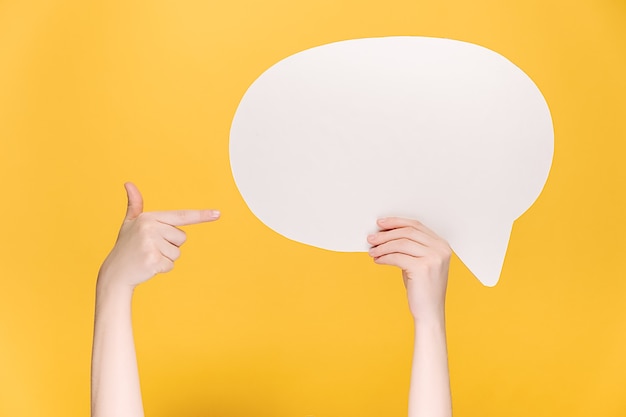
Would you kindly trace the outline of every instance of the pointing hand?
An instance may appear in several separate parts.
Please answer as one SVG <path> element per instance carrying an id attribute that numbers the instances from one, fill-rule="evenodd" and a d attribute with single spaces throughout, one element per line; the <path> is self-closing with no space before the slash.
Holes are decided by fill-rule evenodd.
<path id="1" fill-rule="evenodd" d="M 174 262 L 180 257 L 180 246 L 186 241 L 186 235 L 178 226 L 214 221 L 219 218 L 219 211 L 213 210 L 184 210 L 149 212 L 143 212 L 143 200 L 141 194 L 135 185 L 129 182 L 125 184 L 128 200 L 128 208 L 115 245 L 101 267 L 99 275 L 99 281 L 104 281 L 110 284 L 128 286 L 132 288 L 160 273 L 169 272 L 174 266 Z"/>

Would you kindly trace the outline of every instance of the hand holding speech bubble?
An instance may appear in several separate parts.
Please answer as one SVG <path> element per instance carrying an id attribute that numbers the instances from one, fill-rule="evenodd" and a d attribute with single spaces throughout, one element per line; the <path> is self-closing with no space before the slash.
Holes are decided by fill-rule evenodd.
<path id="1" fill-rule="evenodd" d="M 388 216 L 417 218 L 447 240 L 459 258 L 485 286 L 494 286 L 499 279 L 513 223 L 538 197 L 548 176 L 553 156 L 553 128 L 549 109 L 539 89 L 525 73 L 501 55 L 478 45 L 453 40 L 421 37 L 389 37 L 343 41 L 306 50 L 282 60 L 263 73 L 246 92 L 236 112 L 230 133 L 230 159 L 235 182 L 252 212 L 268 227 L 292 240 L 335 251 L 354 252 L 369 250 L 365 236 L 374 230 L 377 218 Z"/>

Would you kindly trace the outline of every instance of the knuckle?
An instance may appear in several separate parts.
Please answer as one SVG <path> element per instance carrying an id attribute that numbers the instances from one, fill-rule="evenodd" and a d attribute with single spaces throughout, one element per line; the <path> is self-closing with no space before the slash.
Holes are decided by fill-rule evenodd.
<path id="1" fill-rule="evenodd" d="M 441 255 L 445 258 L 450 258 L 453 252 L 450 246 L 446 241 L 442 241 L 442 244 L 440 250 Z"/>
<path id="2" fill-rule="evenodd" d="M 142 212 L 144 213 L 140 213 L 134 221 L 139 223 L 148 222 L 152 221 L 154 219 L 154 215 L 150 212 Z"/>
<path id="3" fill-rule="evenodd" d="M 450 257 L 446 251 L 437 249 L 438 250 L 433 250 L 430 256 L 428 256 L 428 264 L 433 267 L 439 268 L 441 267 L 448 262 Z"/>
<path id="4" fill-rule="evenodd" d="M 398 240 L 399 245 L 403 247 L 409 245 L 415 244 L 415 242 L 411 239 L 408 237 L 404 237 Z"/>
<path id="5" fill-rule="evenodd" d="M 413 219 L 412 220 L 411 218 L 410 223 L 414 228 L 419 229 L 421 227 L 423 227 L 423 222 L 422 224 L 419 220 Z"/>
<path id="6" fill-rule="evenodd" d="M 144 256 L 144 263 L 146 267 L 150 268 L 158 264 L 161 258 L 160 253 L 157 252 L 159 251 L 151 250 L 147 250 Z"/>
<path id="7" fill-rule="evenodd" d="M 411 228 L 409 231 L 409 235 L 412 239 L 417 241 L 418 240 L 420 236 L 420 232 L 416 229 L 415 228 Z"/>
<path id="8" fill-rule="evenodd" d="M 142 234 L 148 234 L 153 230 L 154 226 L 154 222 L 150 218 L 142 217 L 144 218 L 139 217 L 136 221 L 138 231 Z"/>
<path id="9" fill-rule="evenodd" d="M 181 210 L 177 212 L 177 215 L 180 220 L 184 222 L 188 220 L 189 218 L 189 213 Z"/>

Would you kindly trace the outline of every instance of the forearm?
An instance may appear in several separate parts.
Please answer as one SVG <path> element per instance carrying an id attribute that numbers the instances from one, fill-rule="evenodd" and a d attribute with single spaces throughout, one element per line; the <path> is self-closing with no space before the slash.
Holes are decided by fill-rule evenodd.
<path id="1" fill-rule="evenodd" d="M 170 271 L 180 255 L 180 247 L 186 240 L 185 233 L 177 227 L 218 220 L 220 213 L 216 210 L 184 210 L 143 212 L 143 199 L 135 184 L 125 183 L 128 201 L 127 210 L 115 244 L 100 269 L 96 291 L 95 325 L 92 358 L 92 417 L 144 417 L 132 327 L 131 305 L 134 288 L 157 274 Z"/>
<path id="2" fill-rule="evenodd" d="M 92 358 L 91 412 L 93 417 L 143 417 L 143 410 L 132 327 L 131 312 L 131 306 L 133 290 L 130 286 L 113 287 L 104 280 L 99 279 L 96 292 L 96 303 L 94 336 Z"/>
<path id="3" fill-rule="evenodd" d="M 442 313 L 440 318 L 427 321 L 415 322 L 415 334 L 414 351 L 409 399 L 409 417 L 450 417 L 452 412 L 446 341 L 445 320 Z"/>

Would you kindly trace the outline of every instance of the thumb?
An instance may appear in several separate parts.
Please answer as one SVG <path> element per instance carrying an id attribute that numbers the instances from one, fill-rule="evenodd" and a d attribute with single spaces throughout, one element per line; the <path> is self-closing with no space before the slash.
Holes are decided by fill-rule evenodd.
<path id="1" fill-rule="evenodd" d="M 124 184 L 127 194 L 128 201 L 128 205 L 125 217 L 125 220 L 133 220 L 141 214 L 143 210 L 143 201 L 142 196 L 140 192 L 136 186 L 132 182 L 128 182 Z"/>

